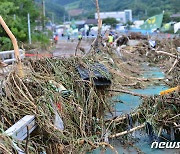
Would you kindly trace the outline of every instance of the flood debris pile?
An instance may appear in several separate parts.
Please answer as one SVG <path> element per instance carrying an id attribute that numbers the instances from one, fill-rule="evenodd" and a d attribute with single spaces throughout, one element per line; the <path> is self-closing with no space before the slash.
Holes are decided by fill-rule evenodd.
<path id="1" fill-rule="evenodd" d="M 145 41 L 140 44 L 139 43 L 139 48 L 137 50 L 142 56 L 146 56 L 147 59 L 149 63 L 154 64 L 152 65 L 157 64 L 166 65 L 166 68 L 170 67 L 173 63 L 175 58 L 177 58 L 178 54 L 177 51 L 177 47 L 180 46 L 180 42 L 179 39 L 167 40 L 169 39 L 153 39 L 155 40 Z M 166 53 L 172 54 L 174 56 L 167 56 Z M 153 47 L 152 45 L 153 43 Z"/>
<path id="2" fill-rule="evenodd" d="M 160 139 L 167 138 L 167 139 L 172 141 L 177 140 L 179 139 L 180 129 L 179 130 L 180 122 L 180 94 L 180 60 L 174 67 L 171 73 L 170 72 L 171 78 L 167 79 L 166 83 L 167 83 L 169 87 L 175 87 L 164 91 L 160 93 L 160 95 L 153 96 L 148 98 L 143 99 L 143 103 L 138 109 L 146 121 L 150 122 L 154 130 Z"/>
<path id="3" fill-rule="evenodd" d="M 147 36 L 143 35 L 140 33 L 135 32 L 131 32 L 129 35 L 129 38 L 133 40 L 147 40 L 149 38 Z"/>
<path id="4" fill-rule="evenodd" d="M 82 58 L 77 58 L 77 57 L 65 59 L 66 58 L 58 59 L 52 58 L 36 60 L 28 60 L 24 62 L 26 70 L 25 78 L 20 78 L 15 72 L 11 72 L 3 83 L 0 111 L 2 130 L 6 130 L 26 115 L 35 115 L 37 128 L 30 135 L 28 141 L 24 141 L 18 142 L 9 138 L 8 142 L 3 142 L 3 147 L 11 152 L 16 149 L 13 145 L 17 143 L 18 147 L 24 151 L 28 150 L 33 153 L 45 151 L 47 153 L 58 153 L 62 152 L 67 153 L 71 152 L 76 153 L 80 151 L 84 152 L 104 145 L 109 147 L 114 150 L 112 146 L 107 143 L 104 143 L 104 135 L 106 132 L 104 124 L 104 113 L 108 112 L 112 113 L 111 103 L 109 103 L 110 91 L 111 87 L 119 89 L 128 89 L 122 86 L 135 86 L 140 82 L 138 81 L 147 82 L 137 77 L 141 71 L 135 62 L 130 62 L 124 63 L 123 59 L 117 59 L 114 53 L 110 54 L 101 51 L 100 53 Z M 133 76 L 131 75 L 133 71 Z"/>
<path id="5" fill-rule="evenodd" d="M 174 92 L 170 94 L 162 96 L 156 96 L 145 99 L 143 104 L 139 107 L 140 113 L 142 116 L 142 120 L 144 117 L 145 122 L 149 122 L 152 126 L 156 136 L 160 139 L 166 138 L 167 139 L 173 141 L 176 139 L 178 139 L 178 137 L 180 133 L 179 127 L 180 123 L 179 110 L 180 112 L 180 106 L 179 101 L 180 103 L 179 96 L 179 92 Z"/>
<path id="6" fill-rule="evenodd" d="M 98 49 L 98 53 L 93 52 L 83 57 L 73 57 L 66 59 L 64 58 L 60 59 L 52 58 L 36 60 L 37 59 L 24 61 L 25 69 L 25 78 L 20 78 L 14 71 L 10 73 L 1 85 L 0 110 L 0 123 L 1 127 L 0 140 L 0 151 L 13 153 L 17 152 L 17 146 L 24 151 L 31 153 L 77 153 L 86 152 L 89 150 L 95 149 L 101 146 L 107 146 L 117 153 L 117 152 L 108 142 L 109 138 L 123 137 L 125 143 L 128 134 L 151 125 L 155 132 L 161 136 L 166 132 L 171 135 L 173 141 L 173 135 L 179 134 L 179 127 L 180 123 L 179 114 L 179 91 L 177 90 L 167 95 L 150 97 L 138 94 L 128 91 L 129 88 L 142 88 L 148 85 L 153 84 L 155 79 L 147 79 L 142 76 L 144 69 L 139 63 L 143 64 L 148 61 L 161 67 L 168 72 L 166 78 L 166 82 L 170 87 L 174 87 L 178 86 L 180 81 L 179 77 L 180 67 L 177 51 L 168 49 L 172 48 L 172 44 L 166 45 L 158 44 L 154 50 L 150 49 L 147 39 L 140 35 L 131 34 L 131 39 L 138 39 L 132 46 L 127 44 L 129 38 L 125 37 L 121 37 L 116 47 L 112 46 L 104 46 Z M 122 93 L 126 93 L 144 98 L 143 103 L 137 110 L 129 114 L 104 120 L 104 113 L 108 113 L 112 114 L 113 110 L 109 98 L 114 95 L 114 92 Z M 6 130 L 26 115 L 35 115 L 36 128 L 25 140 L 21 141 L 16 140 L 4 132 Z M 162 50 L 171 54 L 170 56 L 165 53 L 157 53 L 157 48 Z M 178 45 L 173 43 L 174 48 Z M 175 59 L 178 62 L 174 63 Z"/>
<path id="7" fill-rule="evenodd" d="M 1 130 L 5 131 L 25 115 L 35 115 L 37 128 L 30 136 L 28 142 L 28 146 L 26 146 L 27 141 L 18 142 L 18 146 L 24 151 L 28 150 L 33 153 L 43 152 L 52 153 L 59 153 L 63 152 L 68 153 L 70 152 L 77 153 L 81 150 L 84 151 L 103 145 L 101 138 L 101 136 L 103 129 L 103 118 L 104 112 L 109 110 L 109 106 L 106 101 L 107 92 L 101 90 L 101 86 L 97 88 L 93 83 L 96 77 L 94 77 L 93 71 L 100 72 L 104 78 L 111 79 L 108 73 L 102 70 L 95 70 L 91 71 L 91 67 L 88 67 L 94 63 L 93 58 L 84 59 L 78 58 L 72 58 L 70 59 L 53 59 L 31 60 L 26 62 L 27 69 L 26 72 L 26 77 L 22 79 L 15 73 L 12 71 L 4 82 L 3 93 L 0 99 Z M 8 140 L 9 137 L 2 136 L 0 142 L 2 146 L 0 149 L 3 149 L 13 153 L 13 140 Z M 78 67 L 89 69 L 89 80 L 82 79 L 78 71 Z M 60 126 L 55 122 L 58 115 L 63 121 Z"/>
<path id="8" fill-rule="evenodd" d="M 167 77 L 168 82 L 166 82 L 169 86 L 173 87 L 174 86 L 180 85 L 180 59 L 177 63 L 176 62 L 174 66 L 173 64 L 171 71 Z"/>
<path id="9" fill-rule="evenodd" d="M 161 67 L 165 74 L 165 79 L 160 82 L 162 84 L 167 84 L 171 89 L 165 92 L 161 95 L 151 96 L 153 97 L 144 96 L 142 105 L 140 105 L 138 109 L 126 115 L 123 115 L 106 120 L 107 127 L 111 133 L 110 138 L 117 138 L 121 137 L 126 138 L 131 137 L 126 135 L 133 133 L 132 132 L 146 127 L 147 133 L 149 128 L 153 131 L 149 134 L 153 139 L 152 141 L 165 138 L 172 141 L 179 138 L 178 137 L 180 133 L 179 129 L 180 119 L 179 113 L 180 109 L 179 101 L 180 103 L 180 91 L 179 87 L 180 83 L 180 61 L 178 56 L 177 47 L 180 45 L 178 40 L 174 39 L 175 40 L 157 40 L 156 48 L 151 48 L 147 40 L 141 40 L 138 45 L 123 48 L 121 51 L 124 57 L 129 57 L 134 56 L 133 59 L 142 63 L 146 63 L 149 62 L 149 66 L 153 65 Z M 154 84 L 149 78 L 148 83 L 153 85 Z"/>
<path id="10" fill-rule="evenodd" d="M 142 58 L 141 60 L 145 62 L 148 62 L 153 65 L 159 64 L 157 65 L 166 65 L 167 68 L 171 66 L 173 64 L 174 60 L 174 59 L 178 57 L 177 47 L 179 47 L 180 46 L 180 42 L 179 39 L 175 38 L 171 40 L 169 39 L 162 39 L 152 38 L 146 39 L 148 38 L 144 36 L 137 33 L 132 33 L 128 36 L 122 36 L 118 38 L 115 42 L 115 46 L 114 50 L 117 50 L 114 52 L 121 53 L 116 55 L 122 57 L 126 56 L 124 53 L 133 54 L 134 58 Z M 174 56 L 170 56 L 164 55 L 168 53 L 172 55 Z M 124 41 L 124 40 L 126 40 L 125 44 Z"/>

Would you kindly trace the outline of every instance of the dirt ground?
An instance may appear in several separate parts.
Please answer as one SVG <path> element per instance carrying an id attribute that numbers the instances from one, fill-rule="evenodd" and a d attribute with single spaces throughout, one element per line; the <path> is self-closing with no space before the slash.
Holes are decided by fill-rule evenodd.
<path id="1" fill-rule="evenodd" d="M 63 40 L 59 40 L 57 44 L 55 49 L 53 49 L 53 56 L 56 57 L 68 57 L 72 55 L 75 55 L 75 51 L 78 43 L 78 40 L 71 41 Z M 91 44 L 92 41 L 91 40 L 85 41 L 87 40 L 82 40 L 81 43 L 80 47 L 84 48 L 86 53 L 89 51 Z M 82 55 L 82 53 L 79 49 L 77 53 L 78 56 Z"/>

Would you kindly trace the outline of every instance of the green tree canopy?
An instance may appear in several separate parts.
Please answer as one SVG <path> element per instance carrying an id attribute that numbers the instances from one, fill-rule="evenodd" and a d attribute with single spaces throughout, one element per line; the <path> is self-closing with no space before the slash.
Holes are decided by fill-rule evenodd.
<path id="1" fill-rule="evenodd" d="M 115 27 L 119 22 L 114 18 L 107 18 L 103 20 L 103 24 L 110 25 L 113 27 Z"/>
<path id="2" fill-rule="evenodd" d="M 32 25 L 34 25 L 35 21 L 35 19 L 37 19 L 39 15 L 38 9 L 37 9 L 35 4 L 34 1 L 30 0 L 1 0 L 0 5 L 0 14 L 5 21 L 8 26 L 19 42 L 20 41 L 26 41 L 28 37 L 27 36 L 28 31 L 27 24 L 27 14 L 30 13 Z M 0 29 L 0 37 L 1 35 L 0 42 L 0 50 L 4 50 L 4 46 L 11 48 L 12 47 L 10 42 L 11 42 L 7 35 L 2 27 Z M 5 44 L 9 43 L 8 44 L 8 45 Z M 8 48 L 5 49 L 8 50 Z"/>

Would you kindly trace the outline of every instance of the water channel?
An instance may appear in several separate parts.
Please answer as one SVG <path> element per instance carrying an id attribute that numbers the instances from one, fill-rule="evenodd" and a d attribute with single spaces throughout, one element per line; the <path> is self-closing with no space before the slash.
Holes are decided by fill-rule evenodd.
<path id="1" fill-rule="evenodd" d="M 129 113 L 137 108 L 142 102 L 141 98 L 137 96 L 133 96 L 128 94 L 122 94 L 111 98 L 116 101 L 118 102 L 113 107 L 115 111 L 113 116 L 118 116 L 120 115 Z M 144 153 L 147 154 L 168 154 L 177 153 L 177 150 L 163 149 L 151 149 L 151 143 L 145 131 L 146 130 L 140 130 L 131 134 L 131 137 L 136 141 L 134 145 Z M 160 82 L 157 84 L 151 85 L 147 87 L 144 89 L 130 89 L 134 92 L 139 93 L 137 94 L 153 95 L 157 95 L 162 91 L 168 89 L 168 87 L 162 83 Z M 164 78 L 165 76 L 164 74 L 159 68 L 155 67 L 150 67 L 146 64 L 142 65 L 145 69 L 145 70 L 142 76 L 145 78 Z M 110 144 L 114 146 L 114 147 L 118 152 L 120 154 L 134 154 L 138 153 L 136 149 L 130 146 L 129 148 L 124 148 L 120 140 L 115 139 L 110 141 Z M 95 154 L 99 154 L 103 153 L 107 154 L 111 154 L 114 152 L 113 151 L 107 148 L 105 151 L 103 148 L 103 150 L 99 148 L 90 153 Z M 120 102 L 117 101 L 120 100 Z"/>

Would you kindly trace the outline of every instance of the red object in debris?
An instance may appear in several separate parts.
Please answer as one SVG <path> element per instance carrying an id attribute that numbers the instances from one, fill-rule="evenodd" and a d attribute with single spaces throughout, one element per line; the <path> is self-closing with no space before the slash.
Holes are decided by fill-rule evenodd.
<path id="1" fill-rule="evenodd" d="M 171 34 L 167 34 L 167 37 L 168 39 L 171 38 Z"/>
<path id="2" fill-rule="evenodd" d="M 49 58 L 52 57 L 52 54 L 25 54 L 26 57 L 36 57 L 40 58 L 47 57 Z"/>
<path id="3" fill-rule="evenodd" d="M 62 112 L 62 106 L 61 102 L 57 102 L 56 105 L 59 112 Z"/>

